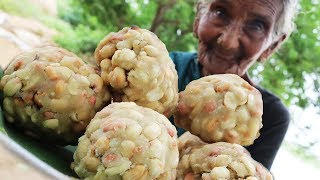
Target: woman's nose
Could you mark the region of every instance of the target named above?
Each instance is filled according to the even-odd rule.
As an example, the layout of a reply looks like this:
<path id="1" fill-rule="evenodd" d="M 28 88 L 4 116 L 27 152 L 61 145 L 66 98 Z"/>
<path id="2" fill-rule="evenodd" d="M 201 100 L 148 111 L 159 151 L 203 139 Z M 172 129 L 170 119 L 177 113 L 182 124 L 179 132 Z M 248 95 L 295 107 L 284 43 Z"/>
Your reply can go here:
<path id="1" fill-rule="evenodd" d="M 229 25 L 229 26 L 223 29 L 220 35 L 217 40 L 217 44 L 225 49 L 235 49 L 239 47 L 241 34 L 241 28 L 238 27 L 233 25 Z"/>

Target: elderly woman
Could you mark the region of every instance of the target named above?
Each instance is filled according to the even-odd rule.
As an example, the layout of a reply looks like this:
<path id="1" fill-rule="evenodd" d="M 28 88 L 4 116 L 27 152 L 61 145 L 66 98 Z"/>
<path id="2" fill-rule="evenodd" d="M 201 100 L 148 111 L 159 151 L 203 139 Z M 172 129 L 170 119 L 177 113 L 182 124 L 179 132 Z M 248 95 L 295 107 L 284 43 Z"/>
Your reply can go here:
<path id="1" fill-rule="evenodd" d="M 197 12 L 194 24 L 194 33 L 198 40 L 198 53 L 172 52 L 170 55 L 176 66 L 179 78 L 179 91 L 184 90 L 187 84 L 192 81 L 208 75 L 228 73 L 238 75 L 255 87 L 261 92 L 263 101 L 263 127 L 260 131 L 260 137 L 254 141 L 253 145 L 247 147 L 253 158 L 264 165 L 266 168 L 270 169 L 277 152 L 283 140 L 288 127 L 290 118 L 288 111 L 279 98 L 270 92 L 255 84 L 251 81 L 248 75 L 248 70 L 256 61 L 263 61 L 270 57 L 291 33 L 293 29 L 293 22 L 297 0 L 199 0 L 197 8 Z M 182 134 L 183 130 L 179 128 L 179 134 Z"/>

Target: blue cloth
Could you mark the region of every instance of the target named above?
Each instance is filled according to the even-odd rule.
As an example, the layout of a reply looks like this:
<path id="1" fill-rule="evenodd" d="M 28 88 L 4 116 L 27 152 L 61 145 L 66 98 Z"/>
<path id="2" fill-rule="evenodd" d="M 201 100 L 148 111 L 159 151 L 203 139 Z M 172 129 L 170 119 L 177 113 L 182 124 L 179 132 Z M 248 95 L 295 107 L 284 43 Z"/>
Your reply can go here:
<path id="1" fill-rule="evenodd" d="M 184 90 L 187 85 L 192 81 L 201 78 L 200 67 L 197 61 L 197 53 L 181 52 L 172 52 L 169 54 L 175 65 L 175 67 L 177 71 L 179 79 L 178 80 L 178 86 L 179 92 Z M 176 127 L 178 136 L 182 135 L 185 131 L 184 129 L 177 126 Z M 172 117 L 168 119 L 170 120 L 170 122 L 175 125 L 173 117 Z"/>
<path id="2" fill-rule="evenodd" d="M 173 52 L 169 54 L 175 65 L 178 75 L 179 79 L 178 84 L 179 91 L 183 91 L 185 88 L 191 81 L 201 78 L 200 67 L 197 61 L 197 53 L 181 52 Z"/>
<path id="3" fill-rule="evenodd" d="M 283 140 L 289 124 L 290 118 L 288 111 L 279 98 L 270 92 L 260 87 L 256 86 L 257 89 L 261 92 L 263 101 L 263 117 L 262 115 L 263 122 L 263 126 L 260 132 L 259 138 L 255 140 L 253 145 L 246 147 L 249 152 L 254 159 L 264 165 L 268 169 L 270 169 L 276 155 L 277 151 L 278 151 Z M 175 64 L 179 79 L 178 82 L 179 91 L 183 91 L 188 83 L 194 80 L 201 78 L 200 64 L 197 61 L 197 53 L 181 52 L 171 52 L 170 56 L 174 63 Z M 185 132 L 185 130 L 181 128 L 177 127 L 178 133 L 179 136 Z M 173 118 L 170 118 L 170 121 L 174 124 Z"/>

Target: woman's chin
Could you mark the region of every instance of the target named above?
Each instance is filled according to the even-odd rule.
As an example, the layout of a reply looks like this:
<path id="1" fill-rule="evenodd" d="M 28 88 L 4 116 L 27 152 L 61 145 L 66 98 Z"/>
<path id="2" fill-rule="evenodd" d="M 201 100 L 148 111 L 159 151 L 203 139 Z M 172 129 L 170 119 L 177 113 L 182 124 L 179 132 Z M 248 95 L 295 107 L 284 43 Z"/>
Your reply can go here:
<path id="1" fill-rule="evenodd" d="M 241 77 L 245 75 L 246 72 L 242 70 L 235 67 L 233 68 L 227 68 L 211 69 L 204 69 L 204 74 L 202 75 L 206 75 L 221 74 L 235 74 Z M 204 68 L 207 66 L 203 66 Z"/>

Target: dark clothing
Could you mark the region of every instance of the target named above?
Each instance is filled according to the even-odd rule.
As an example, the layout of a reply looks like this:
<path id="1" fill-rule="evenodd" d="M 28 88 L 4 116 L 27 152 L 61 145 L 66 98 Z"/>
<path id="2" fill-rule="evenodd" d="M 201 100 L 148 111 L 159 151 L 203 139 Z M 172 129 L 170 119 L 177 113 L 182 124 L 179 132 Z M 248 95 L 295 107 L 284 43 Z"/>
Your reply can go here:
<path id="1" fill-rule="evenodd" d="M 246 147 L 251 154 L 254 159 L 262 164 L 267 168 L 270 169 L 275 157 L 278 150 L 283 140 L 288 127 L 290 118 L 288 111 L 279 98 L 273 94 L 266 90 L 260 87 L 256 86 L 257 89 L 261 92 L 263 101 L 263 113 L 262 120 L 263 126 L 261 130 L 259 138 L 255 140 L 253 145 Z M 173 52 L 169 54 L 171 58 L 175 64 L 179 79 L 178 85 L 179 91 L 183 91 L 188 83 L 194 80 L 201 78 L 200 64 L 198 64 L 197 59 L 197 53 Z M 177 128 L 179 136 L 185 131 L 181 128 Z M 174 124 L 173 120 L 170 121 Z"/>

